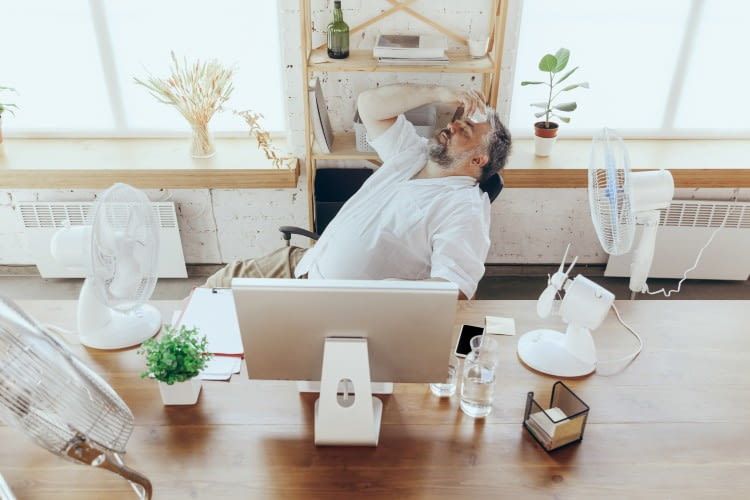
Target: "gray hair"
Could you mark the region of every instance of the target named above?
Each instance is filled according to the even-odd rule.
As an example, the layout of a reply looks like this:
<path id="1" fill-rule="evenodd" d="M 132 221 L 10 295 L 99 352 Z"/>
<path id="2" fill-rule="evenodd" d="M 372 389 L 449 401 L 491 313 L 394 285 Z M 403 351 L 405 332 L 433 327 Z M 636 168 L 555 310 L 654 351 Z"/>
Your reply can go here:
<path id="1" fill-rule="evenodd" d="M 492 109 L 487 109 L 487 122 L 490 126 L 490 130 L 485 136 L 482 146 L 483 152 L 488 155 L 488 162 L 483 166 L 479 182 L 482 183 L 496 173 L 500 172 L 506 164 L 511 151 L 511 134 L 501 121 L 496 111 Z"/>

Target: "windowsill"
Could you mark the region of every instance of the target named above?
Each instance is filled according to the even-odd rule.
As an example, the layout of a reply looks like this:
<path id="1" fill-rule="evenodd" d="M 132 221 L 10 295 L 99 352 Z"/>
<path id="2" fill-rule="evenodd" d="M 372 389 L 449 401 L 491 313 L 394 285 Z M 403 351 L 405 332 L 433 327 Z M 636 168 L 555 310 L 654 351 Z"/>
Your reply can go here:
<path id="1" fill-rule="evenodd" d="M 174 189 L 209 188 L 296 188 L 300 165 L 294 159 L 292 168 L 275 168 L 258 148 L 256 142 L 250 138 L 216 139 L 216 155 L 208 159 L 194 159 L 189 154 L 190 138 L 172 139 L 7 139 L 0 147 L 0 188 L 24 189 L 57 188 L 105 188 L 116 182 L 124 182 L 140 188 L 170 188 Z M 281 151 L 287 150 L 284 139 L 275 139 L 273 144 Z"/>
<path id="2" fill-rule="evenodd" d="M 632 168 L 645 170 L 667 168 L 672 172 L 676 187 L 750 187 L 750 140 L 670 140 L 655 139 L 651 140 L 626 140 Z M 561 139 L 555 144 L 551 156 L 546 159 L 534 156 L 534 139 L 519 139 L 513 141 L 513 151 L 503 175 L 506 186 L 526 188 L 536 187 L 557 188 L 567 188 L 586 187 L 591 144 L 591 140 Z"/>

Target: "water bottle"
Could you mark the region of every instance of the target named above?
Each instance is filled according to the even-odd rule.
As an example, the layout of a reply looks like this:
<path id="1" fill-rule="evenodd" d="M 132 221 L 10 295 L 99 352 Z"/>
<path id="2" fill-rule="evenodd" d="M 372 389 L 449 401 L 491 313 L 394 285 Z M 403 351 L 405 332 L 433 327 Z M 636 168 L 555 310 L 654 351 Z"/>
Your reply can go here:
<path id="1" fill-rule="evenodd" d="M 465 414 L 474 418 L 483 418 L 491 413 L 493 400 L 495 377 L 497 362 L 498 346 L 495 340 L 484 336 L 476 336 L 471 339 L 470 343 L 472 351 L 464 361 L 462 381 L 460 407 Z"/>

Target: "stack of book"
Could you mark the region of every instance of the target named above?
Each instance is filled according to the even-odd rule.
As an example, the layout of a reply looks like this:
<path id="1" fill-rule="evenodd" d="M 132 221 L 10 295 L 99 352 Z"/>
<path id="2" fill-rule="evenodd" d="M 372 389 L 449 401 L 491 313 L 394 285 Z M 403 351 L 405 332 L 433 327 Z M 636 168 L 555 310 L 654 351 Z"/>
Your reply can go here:
<path id="1" fill-rule="evenodd" d="M 379 35 L 373 50 L 373 55 L 380 64 L 397 65 L 429 65 L 447 63 L 448 59 L 445 54 L 447 47 L 447 42 L 444 37 L 433 35 Z"/>

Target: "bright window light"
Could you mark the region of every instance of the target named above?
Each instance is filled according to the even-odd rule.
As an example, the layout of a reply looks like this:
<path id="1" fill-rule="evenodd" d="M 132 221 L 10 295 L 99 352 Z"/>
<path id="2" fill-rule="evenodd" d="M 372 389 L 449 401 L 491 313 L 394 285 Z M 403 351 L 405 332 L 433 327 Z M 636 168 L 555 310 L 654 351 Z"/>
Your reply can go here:
<path id="1" fill-rule="evenodd" d="M 570 67 L 581 67 L 567 82 L 589 81 L 591 88 L 562 93 L 560 102 L 577 101 L 578 109 L 570 114 L 571 124 L 562 124 L 562 136 L 590 137 L 595 130 L 605 126 L 616 129 L 625 137 L 717 137 L 750 136 L 750 129 L 744 116 L 738 111 L 750 73 L 737 38 L 744 28 L 743 22 L 750 18 L 750 3 L 718 0 L 631 0 L 627 2 L 605 2 L 597 0 L 525 0 L 523 6 L 511 108 L 510 125 L 519 135 L 533 135 L 534 110 L 529 104 L 545 100 L 544 86 L 520 86 L 521 80 L 538 80 L 544 75 L 537 68 L 540 57 L 563 46 L 571 50 Z"/>
<path id="2" fill-rule="evenodd" d="M 4 47 L 0 85 L 15 87 L 19 94 L 13 97 L 20 107 L 15 116 L 4 120 L 4 129 L 11 135 L 59 135 L 75 137 L 128 136 L 156 137 L 190 133 L 189 125 L 173 108 L 158 102 L 144 88 L 133 83 L 133 76 L 166 76 L 169 70 L 170 51 L 189 60 L 217 58 L 223 65 L 235 68 L 234 92 L 225 107 L 229 110 L 252 109 L 264 115 L 266 129 L 277 132 L 284 130 L 284 115 L 277 1 L 203 0 L 6 0 L 3 5 L 3 28 L 0 32 L 0 46 Z M 209 126 L 213 132 L 241 133 L 248 131 L 244 122 L 228 110 L 214 116 Z"/>

